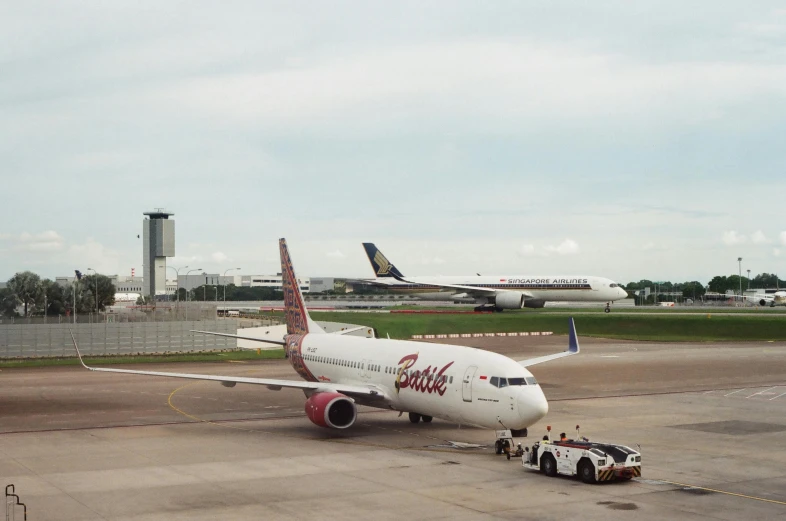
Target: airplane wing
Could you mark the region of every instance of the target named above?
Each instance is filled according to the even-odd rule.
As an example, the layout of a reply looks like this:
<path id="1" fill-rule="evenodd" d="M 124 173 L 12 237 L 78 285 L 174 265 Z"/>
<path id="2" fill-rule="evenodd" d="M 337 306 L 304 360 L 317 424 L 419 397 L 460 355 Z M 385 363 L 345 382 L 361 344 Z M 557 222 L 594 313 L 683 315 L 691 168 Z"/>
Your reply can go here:
<path id="1" fill-rule="evenodd" d="M 534 298 L 532 294 L 528 292 L 519 290 L 512 290 L 488 288 L 453 284 L 447 284 L 429 281 L 427 285 L 459 290 L 471 295 L 488 296 L 492 296 L 498 293 L 506 291 L 515 291 L 524 294 L 525 297 L 530 298 Z M 392 276 L 397 280 L 408 284 L 417 285 L 425 285 L 423 284 L 409 281 L 402 277 L 394 275 Z"/>
<path id="2" fill-rule="evenodd" d="M 256 337 L 251 337 L 226 333 L 222 333 L 206 331 L 194 330 L 189 330 L 192 332 L 216 336 L 234 338 L 265 343 L 277 344 L 283 346 L 287 344 L 283 340 L 279 340 L 267 339 Z"/>
<path id="3" fill-rule="evenodd" d="M 225 385 L 231 387 L 238 383 L 260 385 L 266 386 L 269 390 L 279 390 L 283 387 L 317 391 L 334 391 L 349 395 L 361 395 L 367 397 L 374 397 L 385 398 L 384 392 L 371 386 L 346 385 L 328 382 L 313 382 L 277 379 L 271 379 L 246 377 L 177 373 L 149 371 L 92 367 L 85 364 L 83 360 L 73 333 L 71 332 L 72 339 L 77 355 L 82 366 L 91 371 L 177 378 L 220 382 Z"/>
<path id="4" fill-rule="evenodd" d="M 578 354 L 580 350 L 573 318 L 569 318 L 569 346 L 568 350 L 563 352 L 520 361 L 517 362 L 524 367 L 528 367 L 534 365 L 564 357 Z"/>

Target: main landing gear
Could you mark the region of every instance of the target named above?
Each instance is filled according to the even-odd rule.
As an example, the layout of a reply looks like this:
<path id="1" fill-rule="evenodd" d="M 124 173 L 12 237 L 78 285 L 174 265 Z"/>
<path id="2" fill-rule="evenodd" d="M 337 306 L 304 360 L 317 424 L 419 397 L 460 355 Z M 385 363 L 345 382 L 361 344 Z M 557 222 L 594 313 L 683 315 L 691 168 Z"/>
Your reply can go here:
<path id="1" fill-rule="evenodd" d="M 429 423 L 433 420 L 433 416 L 423 415 L 417 413 L 409 412 L 409 419 L 411 423 L 416 424 L 420 422 L 421 420 L 425 423 Z"/>
<path id="2" fill-rule="evenodd" d="M 611 309 L 610 308 L 610 304 L 608 301 L 604 310 L 605 313 L 610 313 Z"/>
<path id="3" fill-rule="evenodd" d="M 478 312 L 502 312 L 503 308 L 498 307 L 491 305 L 492 306 L 486 305 L 481 305 L 483 306 L 478 306 L 474 308 L 473 307 L 473 311 Z"/>

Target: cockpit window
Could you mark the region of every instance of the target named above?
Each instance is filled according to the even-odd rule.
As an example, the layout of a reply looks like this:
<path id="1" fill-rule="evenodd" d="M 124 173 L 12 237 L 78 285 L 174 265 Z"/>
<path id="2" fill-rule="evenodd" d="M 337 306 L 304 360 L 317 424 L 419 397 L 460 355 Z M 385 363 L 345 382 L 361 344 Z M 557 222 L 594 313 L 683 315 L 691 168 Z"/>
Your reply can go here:
<path id="1" fill-rule="evenodd" d="M 611 288 L 615 288 L 620 287 L 620 285 L 616 283 L 611 283 L 610 286 Z"/>
<path id="2" fill-rule="evenodd" d="M 503 388 L 509 386 L 538 385 L 535 378 L 530 376 L 531 377 L 514 377 L 510 378 L 498 377 L 491 377 L 489 381 L 491 385 L 496 387 Z"/>

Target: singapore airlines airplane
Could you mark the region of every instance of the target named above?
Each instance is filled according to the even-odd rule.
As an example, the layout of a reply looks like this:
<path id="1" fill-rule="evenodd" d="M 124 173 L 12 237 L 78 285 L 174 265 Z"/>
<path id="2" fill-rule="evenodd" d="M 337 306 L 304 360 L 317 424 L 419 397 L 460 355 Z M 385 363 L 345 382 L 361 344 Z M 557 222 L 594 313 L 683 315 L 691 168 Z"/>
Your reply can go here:
<path id="1" fill-rule="evenodd" d="M 357 419 L 357 404 L 409 413 L 410 422 L 430 422 L 434 417 L 457 423 L 497 430 L 497 449 L 512 441 L 512 436 L 526 436 L 526 429 L 546 415 L 548 404 L 540 386 L 527 367 L 579 353 L 579 346 L 572 318 L 569 324 L 569 350 L 517 362 L 503 355 L 469 347 L 399 340 L 366 338 L 325 333 L 310 317 L 304 305 L 285 240 L 280 239 L 280 250 L 287 331 L 282 341 L 263 340 L 281 344 L 291 365 L 304 381 L 230 376 L 191 374 L 89 367 L 82 361 L 76 341 L 74 345 L 83 367 L 94 371 L 215 381 L 232 388 L 238 383 L 262 385 L 274 391 L 285 387 L 301 389 L 306 396 L 305 408 L 308 418 L 318 426 L 337 429 L 350 428 Z M 250 340 L 262 340 L 234 334 L 199 332 Z"/>
<path id="2" fill-rule="evenodd" d="M 479 312 L 484 310 L 499 311 L 505 309 L 542 308 L 547 301 L 568 301 L 607 302 L 605 312 L 610 312 L 610 303 L 627 297 L 627 292 L 618 284 L 606 278 L 587 276 L 540 276 L 524 275 L 502 276 L 471 276 L 405 277 L 384 255 L 373 243 L 362 243 L 377 278 L 364 281 L 393 291 L 410 293 L 419 298 L 431 300 L 469 300 L 481 305 L 474 309 Z"/>

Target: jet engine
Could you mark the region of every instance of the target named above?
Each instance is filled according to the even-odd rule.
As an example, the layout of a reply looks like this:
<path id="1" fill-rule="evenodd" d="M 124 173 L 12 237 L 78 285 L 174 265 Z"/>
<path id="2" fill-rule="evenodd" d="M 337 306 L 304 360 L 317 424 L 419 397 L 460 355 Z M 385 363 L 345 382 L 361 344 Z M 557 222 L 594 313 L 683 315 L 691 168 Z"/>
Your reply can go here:
<path id="1" fill-rule="evenodd" d="M 311 395 L 305 402 L 305 411 L 309 419 L 318 426 L 339 429 L 344 429 L 353 425 L 357 416 L 356 406 L 352 399 L 343 394 L 335 392 L 318 392 Z"/>
<path id="2" fill-rule="evenodd" d="M 514 291 L 505 291 L 495 294 L 495 306 L 499 309 L 520 309 L 524 307 L 525 303 L 525 296 L 523 293 Z"/>
<path id="3" fill-rule="evenodd" d="M 767 305 L 767 301 L 765 299 L 761 299 L 759 303 L 760 306 L 764 306 L 763 307 Z"/>
<path id="4" fill-rule="evenodd" d="M 546 301 L 542 299 L 527 299 L 524 303 L 524 307 L 531 308 L 541 308 L 545 307 L 545 305 Z"/>

